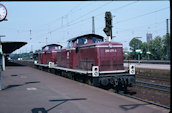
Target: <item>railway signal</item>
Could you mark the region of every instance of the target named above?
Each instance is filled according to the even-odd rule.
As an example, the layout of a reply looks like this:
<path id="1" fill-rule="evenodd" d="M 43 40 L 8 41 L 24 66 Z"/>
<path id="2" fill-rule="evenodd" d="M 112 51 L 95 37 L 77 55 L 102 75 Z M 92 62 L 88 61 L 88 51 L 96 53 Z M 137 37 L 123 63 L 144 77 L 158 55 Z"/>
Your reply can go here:
<path id="1" fill-rule="evenodd" d="M 105 28 L 103 30 L 107 36 L 110 36 L 112 40 L 112 18 L 111 11 L 110 13 L 109 11 L 105 13 Z"/>

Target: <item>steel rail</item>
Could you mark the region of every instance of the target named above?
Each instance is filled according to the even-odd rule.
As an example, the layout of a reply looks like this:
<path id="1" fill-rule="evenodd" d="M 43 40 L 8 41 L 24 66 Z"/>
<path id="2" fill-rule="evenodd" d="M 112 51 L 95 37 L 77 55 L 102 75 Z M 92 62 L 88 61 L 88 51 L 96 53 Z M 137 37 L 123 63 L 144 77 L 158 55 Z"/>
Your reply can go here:
<path id="1" fill-rule="evenodd" d="M 165 81 L 169 81 L 169 79 L 165 78 L 167 79 L 163 78 L 157 77 L 159 78 L 155 77 L 157 78 L 149 76 L 137 75 L 137 78 L 147 79 L 156 80 Z"/>
<path id="2" fill-rule="evenodd" d="M 135 85 L 138 86 L 139 86 L 152 89 L 166 92 L 170 92 L 170 86 L 166 85 L 159 84 L 150 82 L 139 81 L 137 80 Z"/>
<path id="3" fill-rule="evenodd" d="M 159 84 L 159 83 L 148 82 L 137 80 L 136 81 L 136 82 L 146 84 L 157 86 L 161 87 L 170 88 L 170 86 L 168 85 Z"/>
<path id="4" fill-rule="evenodd" d="M 132 98 L 138 100 L 151 104 L 161 107 L 168 109 L 170 109 L 170 107 L 165 105 L 160 104 L 150 101 L 144 99 L 138 98 L 140 97 L 131 96 L 126 94 L 118 93 L 118 94 Z"/>
<path id="5" fill-rule="evenodd" d="M 166 92 L 170 92 L 168 89 L 158 88 L 150 86 L 149 86 L 138 84 L 135 85 L 139 86 L 152 89 L 162 91 Z"/>

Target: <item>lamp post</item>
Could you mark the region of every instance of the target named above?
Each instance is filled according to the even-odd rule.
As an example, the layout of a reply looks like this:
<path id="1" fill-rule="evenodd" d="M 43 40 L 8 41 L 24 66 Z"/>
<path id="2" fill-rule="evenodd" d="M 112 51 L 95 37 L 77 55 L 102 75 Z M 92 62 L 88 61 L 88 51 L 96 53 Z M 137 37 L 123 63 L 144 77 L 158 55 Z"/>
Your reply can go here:
<path id="1" fill-rule="evenodd" d="M 3 54 L 1 41 L 1 37 L 5 37 L 5 35 L 0 35 L 0 61 L 1 59 L 0 63 L 1 61 L 0 66 L 0 90 L 2 90 L 2 76 L 1 71 L 5 70 L 5 59 Z M 7 21 L 9 21 L 6 19 L 7 15 L 7 11 L 6 7 L 2 4 L 0 2 L 0 8 L 1 6 L 0 11 L 0 22 Z"/>
<path id="2" fill-rule="evenodd" d="M 5 64 L 4 60 L 4 56 L 2 55 L 3 51 L 2 50 L 1 37 L 5 37 L 5 35 L 0 35 L 0 61 L 1 59 L 0 64 L 0 90 L 2 90 L 2 76 L 1 71 L 3 71 L 5 67 L 4 66 L 4 62 Z"/>

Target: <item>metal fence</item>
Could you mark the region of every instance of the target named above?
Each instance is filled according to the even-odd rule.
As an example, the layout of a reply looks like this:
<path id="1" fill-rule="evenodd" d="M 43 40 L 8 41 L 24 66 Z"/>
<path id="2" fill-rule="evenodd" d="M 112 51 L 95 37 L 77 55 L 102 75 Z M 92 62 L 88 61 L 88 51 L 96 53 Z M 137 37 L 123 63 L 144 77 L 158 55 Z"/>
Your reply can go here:
<path id="1" fill-rule="evenodd" d="M 169 60 L 124 60 L 124 63 L 129 63 L 127 62 L 134 63 L 139 63 L 137 62 L 143 63 L 156 64 L 170 64 L 172 62 Z"/>

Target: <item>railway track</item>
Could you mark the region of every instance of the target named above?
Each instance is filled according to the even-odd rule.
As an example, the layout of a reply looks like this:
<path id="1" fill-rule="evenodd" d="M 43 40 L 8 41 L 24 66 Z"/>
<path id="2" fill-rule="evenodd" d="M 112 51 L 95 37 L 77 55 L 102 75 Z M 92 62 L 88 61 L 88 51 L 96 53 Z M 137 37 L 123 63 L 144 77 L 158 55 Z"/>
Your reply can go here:
<path id="1" fill-rule="evenodd" d="M 170 86 L 166 85 L 164 85 L 156 83 L 149 82 L 141 81 L 137 80 L 136 82 L 136 86 L 138 86 L 151 89 L 161 91 L 170 93 Z"/>
<path id="2" fill-rule="evenodd" d="M 170 107 L 168 106 L 157 103 L 144 99 L 134 96 L 132 96 L 128 94 L 124 94 L 123 92 L 119 92 L 118 94 L 129 97 L 130 98 L 131 98 L 141 101 L 151 104 L 161 107 L 168 109 L 170 109 Z"/>
<path id="3" fill-rule="evenodd" d="M 147 88 L 160 91 L 170 93 L 170 86 L 168 85 L 164 85 L 156 83 L 148 82 L 138 80 L 137 79 L 136 84 L 135 86 L 144 87 L 142 88 Z M 146 103 L 155 105 L 161 107 L 168 109 L 170 109 L 170 107 L 166 105 L 161 104 L 148 100 L 134 96 L 131 95 L 136 94 L 136 92 L 126 91 L 128 92 L 120 91 L 116 94 L 118 94 L 129 97 L 130 98 L 131 98 L 141 101 L 146 102 Z M 113 89 L 108 90 L 115 93 L 117 92 Z"/>
<path id="4" fill-rule="evenodd" d="M 167 78 L 157 77 L 147 76 L 141 75 L 137 75 L 137 78 L 146 79 L 150 80 L 148 79 L 153 80 L 158 80 L 166 82 L 170 82 L 170 79 L 166 77 Z"/>
<path id="5" fill-rule="evenodd" d="M 165 92 L 170 93 L 170 86 L 166 85 L 158 84 L 159 83 L 146 82 L 137 80 L 136 82 L 136 86 L 140 86 L 142 87 L 151 89 Z M 133 92 L 127 91 L 128 92 L 120 91 L 118 92 L 117 93 L 118 94 L 129 97 L 130 98 L 132 98 L 140 101 L 145 102 L 149 104 L 150 104 L 164 108 L 169 109 L 170 109 L 170 107 L 166 105 L 161 104 L 148 100 L 134 96 L 131 96 L 137 92 Z M 113 89 L 109 89 L 108 91 L 116 93 L 116 91 Z M 107 89 L 102 88 L 105 90 Z"/>

